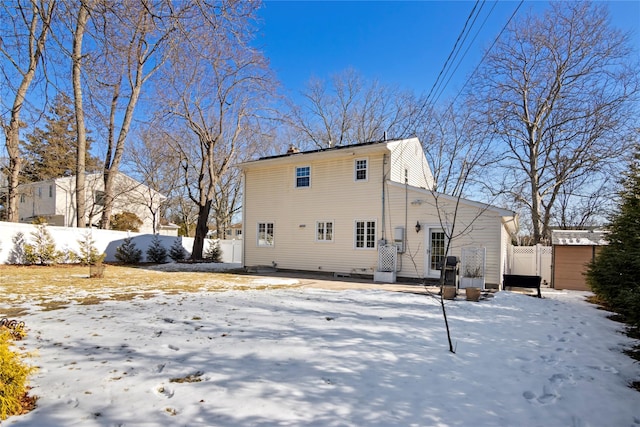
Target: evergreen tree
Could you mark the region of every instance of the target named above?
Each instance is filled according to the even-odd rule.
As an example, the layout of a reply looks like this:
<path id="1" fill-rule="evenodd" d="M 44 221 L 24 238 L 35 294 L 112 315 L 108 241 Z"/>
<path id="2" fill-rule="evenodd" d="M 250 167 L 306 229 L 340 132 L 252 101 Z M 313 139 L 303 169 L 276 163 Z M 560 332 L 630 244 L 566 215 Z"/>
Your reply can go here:
<path id="1" fill-rule="evenodd" d="M 26 136 L 27 140 L 23 145 L 24 167 L 22 173 L 23 179 L 27 182 L 32 182 L 67 176 L 76 175 L 76 146 L 77 142 L 76 121 L 71 99 L 63 93 L 57 94 L 49 111 L 49 115 L 45 117 L 45 129 L 36 128 Z M 99 159 L 89 155 L 90 139 L 87 144 L 86 172 L 94 172 L 99 170 Z"/>
<path id="2" fill-rule="evenodd" d="M 17 232 L 12 239 L 12 243 L 13 245 L 9 255 L 9 259 L 8 260 L 10 264 L 26 264 L 25 247 L 25 243 L 26 245 L 24 234 L 21 232 Z"/>
<path id="3" fill-rule="evenodd" d="M 210 240 L 209 245 L 204 254 L 204 259 L 210 262 L 218 263 L 222 262 L 222 252 L 218 241 Z"/>
<path id="4" fill-rule="evenodd" d="M 175 262 L 181 261 L 185 259 L 187 255 L 186 251 L 183 246 L 180 238 L 176 238 L 170 248 L 169 255 L 171 259 Z"/>
<path id="5" fill-rule="evenodd" d="M 142 251 L 136 248 L 136 244 L 135 243 L 130 236 L 124 239 L 124 243 L 116 248 L 115 258 L 119 261 L 126 264 L 136 264 L 140 262 L 142 258 Z"/>
<path id="6" fill-rule="evenodd" d="M 100 262 L 105 258 L 105 254 L 101 254 L 95 246 L 95 242 L 90 232 L 86 232 L 84 235 L 82 240 L 78 240 L 79 250 L 78 259 L 83 265 L 94 264 Z"/>
<path id="7" fill-rule="evenodd" d="M 603 247 L 595 259 L 590 265 L 587 274 L 587 280 L 594 292 L 608 303 L 612 309 L 621 314 L 628 323 L 636 327 L 640 327 L 640 144 L 636 144 L 633 158 L 628 171 L 625 175 L 617 211 L 612 218 L 607 239 L 609 244 Z"/>
<path id="8" fill-rule="evenodd" d="M 146 252 L 147 258 L 148 261 L 154 263 L 165 263 L 167 256 L 167 250 L 162 244 L 157 234 L 153 236 L 151 244 L 148 248 Z"/>
<path id="9" fill-rule="evenodd" d="M 55 263 L 59 255 L 56 249 L 55 243 L 51 235 L 45 225 L 43 224 L 38 226 L 31 234 L 33 239 L 33 244 L 24 244 L 26 262 L 30 264 L 48 265 L 49 264 Z"/>

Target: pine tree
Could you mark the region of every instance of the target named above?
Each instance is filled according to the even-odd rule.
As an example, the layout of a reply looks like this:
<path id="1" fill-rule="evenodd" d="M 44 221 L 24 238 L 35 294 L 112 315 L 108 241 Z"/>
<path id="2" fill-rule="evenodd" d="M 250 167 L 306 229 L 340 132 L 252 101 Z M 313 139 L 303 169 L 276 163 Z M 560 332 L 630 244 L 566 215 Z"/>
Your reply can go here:
<path id="1" fill-rule="evenodd" d="M 590 264 L 587 274 L 587 280 L 594 292 L 608 303 L 612 309 L 621 314 L 628 323 L 636 327 L 640 327 L 640 143 L 635 148 L 633 159 L 622 183 L 623 187 L 621 192 L 617 211 L 611 219 L 607 239 L 609 244 L 603 247 L 594 261 Z"/>
<path id="2" fill-rule="evenodd" d="M 142 251 L 136 248 L 136 244 L 135 243 L 130 236 L 124 239 L 124 243 L 116 248 L 115 258 L 119 261 L 126 264 L 136 264 L 140 262 L 142 258 Z"/>
<path id="3" fill-rule="evenodd" d="M 100 262 L 104 259 L 105 254 L 101 254 L 95 246 L 95 242 L 90 232 L 86 232 L 84 235 L 82 240 L 78 240 L 79 250 L 78 259 L 81 263 L 85 265 L 94 264 Z"/>
<path id="4" fill-rule="evenodd" d="M 157 234 L 153 236 L 151 244 L 148 248 L 146 252 L 147 258 L 148 261 L 154 263 L 165 263 L 167 256 L 167 250 L 162 244 Z"/>
<path id="5" fill-rule="evenodd" d="M 25 244 L 26 244 L 24 235 L 22 232 L 18 232 L 13 236 L 12 241 L 13 245 L 9 254 L 9 258 L 8 260 L 10 264 L 26 264 L 25 248 Z"/>
<path id="6" fill-rule="evenodd" d="M 55 263 L 59 255 L 56 250 L 56 246 L 54 241 L 45 224 L 36 226 L 38 227 L 31 233 L 33 240 L 33 244 L 24 244 L 26 263 L 33 264 L 46 265 Z"/>
<path id="7" fill-rule="evenodd" d="M 209 245 L 204 255 L 204 259 L 209 262 L 220 263 L 222 260 L 222 252 L 220 246 L 218 242 L 213 240 L 209 240 Z"/>
<path id="8" fill-rule="evenodd" d="M 187 255 L 186 251 L 183 246 L 180 238 L 174 239 L 174 241 L 171 247 L 170 246 L 169 256 L 174 262 L 178 262 L 184 260 Z"/>
<path id="9" fill-rule="evenodd" d="M 36 128 L 26 136 L 27 140 L 23 144 L 24 168 L 21 174 L 25 181 L 32 182 L 67 176 L 76 175 L 76 143 L 77 139 L 75 115 L 70 98 L 62 92 L 57 94 L 49 111 L 49 115 L 45 117 L 45 129 Z M 87 145 L 86 172 L 94 172 L 99 170 L 99 159 L 89 154 L 90 144 L 90 139 Z"/>

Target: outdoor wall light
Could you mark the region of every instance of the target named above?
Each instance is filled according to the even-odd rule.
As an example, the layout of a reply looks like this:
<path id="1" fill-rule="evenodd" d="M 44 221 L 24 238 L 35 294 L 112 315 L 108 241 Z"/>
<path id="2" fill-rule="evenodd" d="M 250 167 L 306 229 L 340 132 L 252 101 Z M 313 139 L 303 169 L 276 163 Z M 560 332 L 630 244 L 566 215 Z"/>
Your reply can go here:
<path id="1" fill-rule="evenodd" d="M 419 233 L 422 227 L 421 226 L 419 222 L 418 220 L 415 226 L 416 233 Z"/>

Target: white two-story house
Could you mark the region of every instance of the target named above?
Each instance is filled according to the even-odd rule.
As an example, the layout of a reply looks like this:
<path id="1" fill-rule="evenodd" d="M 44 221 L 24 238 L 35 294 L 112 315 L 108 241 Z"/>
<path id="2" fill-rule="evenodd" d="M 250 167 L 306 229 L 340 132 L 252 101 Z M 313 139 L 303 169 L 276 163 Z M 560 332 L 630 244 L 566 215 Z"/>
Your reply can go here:
<path id="1" fill-rule="evenodd" d="M 419 139 L 411 138 L 328 148 L 304 152 L 290 150 L 287 154 L 262 158 L 240 164 L 244 181 L 243 225 L 245 267 L 272 266 L 283 269 L 370 276 L 375 277 L 377 271 L 389 271 L 386 252 L 392 246 L 393 277 L 438 279 L 446 255 L 462 257 L 465 248 L 481 254 L 484 286 L 499 287 L 507 265 L 508 248 L 517 228 L 517 216 L 512 211 L 464 199 L 459 199 L 434 192 L 432 174 Z"/>
<path id="2" fill-rule="evenodd" d="M 19 222 L 31 222 L 37 218 L 44 218 L 50 225 L 74 227 L 76 223 L 76 176 L 69 176 L 38 182 L 23 184 L 18 187 L 19 201 Z M 115 198 L 112 213 L 131 212 L 137 215 L 143 222 L 139 231 L 143 233 L 152 233 L 154 229 L 159 230 L 159 217 L 158 213 L 159 205 L 166 197 L 145 185 L 122 173 L 118 172 L 115 181 L 114 190 Z M 101 216 L 104 203 L 104 181 L 101 173 L 86 174 L 85 189 L 85 205 L 87 222 L 87 226 L 97 226 Z"/>

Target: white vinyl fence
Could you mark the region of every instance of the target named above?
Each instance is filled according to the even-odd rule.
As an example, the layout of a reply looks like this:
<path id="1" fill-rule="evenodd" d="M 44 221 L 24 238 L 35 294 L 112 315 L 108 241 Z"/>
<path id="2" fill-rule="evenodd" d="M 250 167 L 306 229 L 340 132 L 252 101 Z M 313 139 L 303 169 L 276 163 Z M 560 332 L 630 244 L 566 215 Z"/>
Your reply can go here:
<path id="1" fill-rule="evenodd" d="M 549 286 L 551 279 L 552 246 L 535 245 L 537 246 L 511 246 L 512 253 L 510 258 L 511 260 L 511 266 L 510 273 L 517 275 L 534 275 L 541 276 L 543 286 Z"/>
<path id="2" fill-rule="evenodd" d="M 105 261 L 110 262 L 116 261 L 115 254 L 116 248 L 122 244 L 127 237 L 131 237 L 137 248 L 142 250 L 144 262 L 146 258 L 146 252 L 151 243 L 153 235 L 138 233 L 109 230 L 72 228 L 68 227 L 46 226 L 56 244 L 57 250 L 79 252 L 79 241 L 84 241 L 86 234 L 90 233 L 97 251 L 106 253 Z M 37 227 L 33 225 L 18 223 L 0 222 L 0 264 L 5 264 L 9 262 L 14 245 L 13 240 L 17 233 L 23 233 L 25 242 L 30 243 L 33 238 L 32 233 Z M 219 240 L 222 256 L 222 262 L 227 263 L 242 263 L 242 240 Z M 168 251 L 178 238 L 189 255 L 193 245 L 193 238 L 158 235 L 160 242 Z M 205 242 L 205 252 L 207 247 Z"/>

